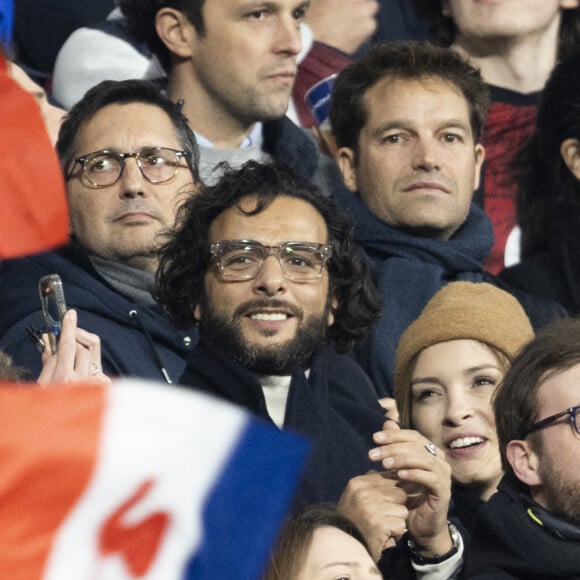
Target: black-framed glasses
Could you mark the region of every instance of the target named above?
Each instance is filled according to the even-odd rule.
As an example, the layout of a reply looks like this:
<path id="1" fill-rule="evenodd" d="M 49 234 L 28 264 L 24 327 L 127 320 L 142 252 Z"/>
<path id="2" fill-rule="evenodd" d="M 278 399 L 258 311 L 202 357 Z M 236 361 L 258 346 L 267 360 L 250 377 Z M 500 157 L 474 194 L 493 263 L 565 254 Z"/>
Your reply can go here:
<path id="1" fill-rule="evenodd" d="M 555 422 L 559 419 L 568 415 L 569 420 L 576 432 L 580 435 L 580 421 L 579 417 L 580 413 L 580 405 L 570 408 L 541 420 L 533 424 L 528 430 L 525 435 L 525 437 L 532 433 L 542 429 Z"/>
<path id="2" fill-rule="evenodd" d="M 229 280 L 248 280 L 257 276 L 265 259 L 269 256 L 275 256 L 279 261 L 283 274 L 287 279 L 299 282 L 313 280 L 321 277 L 324 268 L 331 255 L 331 249 L 329 245 L 306 242 L 285 242 L 276 246 L 266 246 L 256 241 L 248 240 L 222 240 L 209 244 L 209 253 L 215 257 L 222 277 Z"/>
<path id="3" fill-rule="evenodd" d="M 148 147 L 134 153 L 120 153 L 115 151 L 105 150 L 97 151 L 74 159 L 74 163 L 66 178 L 67 182 L 72 176 L 73 170 L 77 163 L 81 164 L 84 178 L 89 186 L 95 188 L 102 188 L 115 184 L 120 178 L 124 171 L 126 159 L 135 158 L 141 173 L 145 179 L 154 184 L 166 183 L 174 178 L 180 166 L 180 160 L 187 157 L 187 152 L 164 147 Z"/>

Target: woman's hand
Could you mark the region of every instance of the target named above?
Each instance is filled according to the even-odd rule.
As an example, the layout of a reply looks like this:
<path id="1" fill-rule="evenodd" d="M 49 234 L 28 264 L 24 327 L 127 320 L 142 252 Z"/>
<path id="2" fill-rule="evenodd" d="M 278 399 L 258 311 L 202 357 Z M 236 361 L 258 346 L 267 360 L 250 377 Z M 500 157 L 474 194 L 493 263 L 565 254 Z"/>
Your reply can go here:
<path id="1" fill-rule="evenodd" d="M 382 431 L 374 434 L 374 440 L 379 446 L 369 451 L 370 460 L 382 463 L 383 468 L 399 480 L 399 484 L 407 494 L 406 507 L 408 511 L 407 520 L 407 528 L 416 545 L 420 547 L 421 554 L 427 557 L 439 556 L 448 552 L 453 546 L 447 524 L 449 504 L 451 497 L 451 467 L 447 462 L 442 451 L 437 449 L 431 442 L 415 430 L 401 428 L 393 421 L 386 421 Z"/>

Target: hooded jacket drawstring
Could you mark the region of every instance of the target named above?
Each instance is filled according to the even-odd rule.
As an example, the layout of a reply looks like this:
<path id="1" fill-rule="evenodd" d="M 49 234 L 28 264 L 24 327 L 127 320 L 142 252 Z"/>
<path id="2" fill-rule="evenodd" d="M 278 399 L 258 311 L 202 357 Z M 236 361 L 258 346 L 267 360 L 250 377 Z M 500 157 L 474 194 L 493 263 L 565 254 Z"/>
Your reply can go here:
<path id="1" fill-rule="evenodd" d="M 164 367 L 150 334 L 146 327 L 145 327 L 138 314 L 137 310 L 132 309 L 129 313 L 129 317 L 135 320 L 139 328 L 144 335 L 147 341 L 154 358 L 155 362 L 161 373 L 165 381 L 169 384 L 174 384 L 170 377 L 165 367 Z"/>

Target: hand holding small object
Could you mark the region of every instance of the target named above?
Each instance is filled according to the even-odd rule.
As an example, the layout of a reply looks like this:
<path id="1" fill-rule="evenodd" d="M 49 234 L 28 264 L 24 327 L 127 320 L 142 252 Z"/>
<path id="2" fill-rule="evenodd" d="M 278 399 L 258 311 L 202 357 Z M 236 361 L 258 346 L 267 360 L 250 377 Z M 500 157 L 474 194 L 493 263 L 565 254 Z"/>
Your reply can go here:
<path id="1" fill-rule="evenodd" d="M 77 313 L 73 310 L 68 310 L 63 319 L 58 353 L 52 354 L 49 348 L 45 348 L 42 356 L 43 368 L 37 382 L 42 385 L 46 385 L 56 382 L 60 383 L 67 382 L 92 382 L 102 384 L 110 384 L 111 379 L 102 372 L 100 340 L 98 336 L 77 327 Z M 48 345 L 48 336 L 43 334 L 43 344 Z"/>

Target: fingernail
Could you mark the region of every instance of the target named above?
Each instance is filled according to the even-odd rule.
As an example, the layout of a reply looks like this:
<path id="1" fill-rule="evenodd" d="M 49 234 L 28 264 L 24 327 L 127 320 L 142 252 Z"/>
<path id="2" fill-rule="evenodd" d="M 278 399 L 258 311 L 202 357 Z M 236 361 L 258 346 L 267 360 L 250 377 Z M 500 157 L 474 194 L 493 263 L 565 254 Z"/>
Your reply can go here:
<path id="1" fill-rule="evenodd" d="M 394 458 L 389 457 L 384 459 L 383 462 L 384 467 L 388 468 L 388 467 L 392 466 L 395 462 Z"/>
<path id="2" fill-rule="evenodd" d="M 71 322 L 76 321 L 77 315 L 76 310 L 72 309 L 69 309 L 65 314 L 65 315 L 69 321 L 70 320 Z"/>
<path id="3" fill-rule="evenodd" d="M 378 442 L 384 442 L 386 441 L 386 437 L 384 433 L 384 432 L 381 431 L 374 434 L 374 440 Z"/>
<path id="4" fill-rule="evenodd" d="M 381 453 L 380 449 L 374 448 L 369 451 L 369 457 L 375 459 L 380 457 Z"/>

